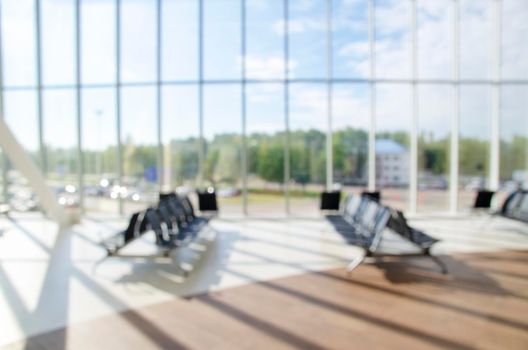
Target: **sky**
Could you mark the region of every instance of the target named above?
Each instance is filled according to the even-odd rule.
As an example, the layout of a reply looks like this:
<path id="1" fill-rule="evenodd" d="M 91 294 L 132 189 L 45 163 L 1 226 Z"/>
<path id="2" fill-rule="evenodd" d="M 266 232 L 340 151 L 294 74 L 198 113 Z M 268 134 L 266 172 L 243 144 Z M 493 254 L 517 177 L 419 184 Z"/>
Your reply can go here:
<path id="1" fill-rule="evenodd" d="M 241 22 L 240 0 L 204 0 L 204 80 L 238 80 L 241 76 L 241 63 L 245 62 L 248 79 L 283 79 L 285 73 L 283 0 L 247 0 L 247 39 L 245 58 L 241 54 Z M 325 79 L 327 72 L 326 0 L 291 0 L 289 4 L 289 77 L 293 79 Z M 198 81 L 198 2 L 193 0 L 163 0 L 162 17 L 162 80 L 167 81 Z M 1 0 L 3 79 L 6 87 L 34 87 L 36 82 L 34 0 Z M 81 71 L 83 84 L 113 84 L 116 78 L 115 3 L 110 0 L 83 0 L 81 20 Z M 122 0 L 121 77 L 123 83 L 155 82 L 157 70 L 156 53 L 156 2 L 152 0 Z M 368 78 L 370 73 L 368 37 L 368 9 L 366 0 L 333 0 L 333 77 L 338 78 Z M 42 0 L 42 77 L 44 85 L 72 85 L 75 78 L 74 0 Z M 410 1 L 392 0 L 376 0 L 376 77 L 386 79 L 410 79 L 412 75 L 411 54 Z M 452 75 L 451 0 L 418 0 L 418 77 L 424 79 L 450 79 Z M 490 79 L 492 58 L 492 5 L 496 2 L 489 0 L 460 0 L 460 75 L 462 79 Z M 503 0 L 502 77 L 509 80 L 528 79 L 528 0 Z M 115 93 L 111 88 L 84 88 L 82 95 L 83 131 L 84 147 L 101 148 L 116 142 Z M 127 87 L 122 89 L 122 140 L 130 138 L 137 143 L 156 144 L 156 99 L 155 86 Z M 164 140 L 198 135 L 198 98 L 196 84 L 165 86 L 162 93 L 162 136 Z M 241 131 L 241 84 L 221 85 L 209 84 L 204 87 L 204 134 L 209 139 L 217 133 Z M 284 85 L 275 83 L 249 85 L 247 91 L 248 132 L 276 132 L 284 129 Z M 75 146 L 75 95 L 72 89 L 46 91 L 43 96 L 44 130 L 45 142 L 57 147 Z M 303 83 L 290 86 L 290 129 L 316 128 L 325 131 L 327 123 L 327 92 L 325 84 Z M 368 84 L 339 84 L 333 86 L 332 107 L 334 128 L 368 128 L 370 101 Z M 377 85 L 376 124 L 379 131 L 410 130 L 412 94 L 409 84 L 386 84 Z M 419 130 L 440 138 L 450 134 L 451 92 L 449 85 L 419 85 Z M 461 87 L 460 114 L 460 135 L 489 139 L 491 116 L 489 87 L 475 84 Z M 37 149 L 36 94 L 31 91 L 12 90 L 5 93 L 5 117 L 26 148 Z M 524 85 L 509 85 L 502 88 L 502 136 L 528 135 L 528 87 Z"/>

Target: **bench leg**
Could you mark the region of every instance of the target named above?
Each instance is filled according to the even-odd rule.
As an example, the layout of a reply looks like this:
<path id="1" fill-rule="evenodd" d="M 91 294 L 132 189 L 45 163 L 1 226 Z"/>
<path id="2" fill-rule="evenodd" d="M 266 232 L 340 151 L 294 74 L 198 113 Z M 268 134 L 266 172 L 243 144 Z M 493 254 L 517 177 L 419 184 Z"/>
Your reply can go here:
<path id="1" fill-rule="evenodd" d="M 349 274 L 363 261 L 366 255 L 367 254 L 363 253 L 356 257 L 347 265 L 346 270 Z"/>
<path id="2" fill-rule="evenodd" d="M 441 259 L 436 256 L 428 254 L 428 255 L 441 269 L 442 274 L 448 274 L 448 270 L 446 265 Z"/>

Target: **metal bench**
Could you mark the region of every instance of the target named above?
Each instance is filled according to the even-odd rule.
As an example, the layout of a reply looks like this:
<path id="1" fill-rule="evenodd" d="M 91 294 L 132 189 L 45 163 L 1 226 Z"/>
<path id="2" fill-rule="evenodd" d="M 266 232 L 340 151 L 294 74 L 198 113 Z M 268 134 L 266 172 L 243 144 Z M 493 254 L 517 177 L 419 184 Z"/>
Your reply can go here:
<path id="1" fill-rule="evenodd" d="M 365 196 L 349 195 L 345 200 L 341 215 L 328 215 L 327 218 L 337 231 L 343 236 L 347 243 L 357 246 L 363 249 L 363 253 L 352 260 L 347 267 L 347 271 L 350 272 L 358 266 L 366 257 L 411 256 L 428 256 L 441 267 L 442 273 L 447 273 L 447 269 L 441 260 L 430 254 L 432 246 L 440 241 L 423 232 L 415 229 L 409 226 L 402 212 L 382 205 Z M 418 253 L 389 254 L 377 251 L 382 238 L 382 236 L 386 228 L 391 230 L 420 249 Z"/>
<path id="2" fill-rule="evenodd" d="M 172 249 L 186 245 L 196 237 L 201 230 L 205 228 L 208 221 L 206 218 L 196 216 L 190 200 L 186 197 L 180 197 L 173 193 L 166 195 L 160 195 L 160 203 L 155 207 L 149 208 L 144 211 L 135 213 L 131 216 L 129 223 L 126 229 L 102 241 L 101 245 L 105 247 L 108 256 L 113 256 L 118 255 L 119 251 L 136 239 L 140 237 L 145 233 L 151 231 L 155 234 L 155 241 L 157 246 L 163 249 L 165 256 Z"/>

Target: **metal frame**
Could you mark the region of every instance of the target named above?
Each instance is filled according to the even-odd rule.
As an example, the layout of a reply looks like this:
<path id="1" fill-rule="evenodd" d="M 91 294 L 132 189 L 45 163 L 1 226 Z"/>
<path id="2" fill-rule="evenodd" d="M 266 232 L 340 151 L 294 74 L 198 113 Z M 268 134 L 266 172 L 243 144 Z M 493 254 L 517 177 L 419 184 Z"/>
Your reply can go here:
<path id="1" fill-rule="evenodd" d="M 116 76 L 115 87 L 116 91 L 115 93 L 116 103 L 116 121 L 117 143 L 117 175 L 119 186 L 122 186 L 123 178 L 123 151 L 121 133 L 121 81 L 121 0 L 116 0 L 116 10 L 115 8 L 116 16 L 115 20 L 116 38 Z M 123 200 L 119 192 L 118 201 L 118 210 L 120 215 L 123 215 L 124 211 Z"/>
<path id="2" fill-rule="evenodd" d="M 411 10 L 410 22 L 411 28 L 411 60 L 410 60 L 412 75 L 412 82 L 411 86 L 412 90 L 412 113 L 410 130 L 410 155 L 409 200 L 409 211 L 416 214 L 417 208 L 418 184 L 418 134 L 419 112 L 419 94 L 417 82 L 418 78 L 417 40 L 417 0 L 410 0 Z"/>
<path id="3" fill-rule="evenodd" d="M 368 146 L 368 190 L 373 193 L 376 189 L 376 156 L 375 141 L 376 119 L 376 63 L 375 40 L 376 36 L 375 27 L 375 5 L 374 0 L 369 0 L 368 8 L 369 38 L 370 75 L 369 85 L 370 89 L 370 114 L 369 123 Z"/>
<path id="4" fill-rule="evenodd" d="M 47 158 L 43 128 L 43 98 L 42 69 L 42 58 L 41 35 L 41 25 L 40 0 L 35 0 L 35 40 L 36 62 L 36 77 L 37 99 L 37 112 L 38 134 L 40 158 L 40 166 L 45 178 L 47 175 Z"/>
<path id="5" fill-rule="evenodd" d="M 327 191 L 331 191 L 333 184 L 333 132 L 332 124 L 333 114 L 332 107 L 333 87 L 333 30 L 332 17 L 333 15 L 332 0 L 327 0 L 327 4 L 326 8 L 327 12 L 327 81 L 327 123 L 326 146 L 326 185 Z"/>
<path id="6" fill-rule="evenodd" d="M 76 39 L 75 48 L 76 70 L 76 110 L 77 132 L 77 148 L 78 180 L 78 184 L 79 206 L 82 212 L 84 212 L 84 160 L 82 142 L 83 144 L 82 129 L 82 105 L 81 82 L 81 9 L 80 5 L 82 0 L 75 0 L 75 35 Z"/>
<path id="7" fill-rule="evenodd" d="M 450 212 L 455 215 L 458 210 L 458 193 L 459 179 L 458 175 L 459 169 L 459 141 L 460 107 L 460 91 L 459 86 L 460 72 L 459 51 L 460 53 L 459 32 L 459 0 L 452 0 L 451 26 L 452 30 L 452 99 L 451 103 L 452 107 L 451 118 L 450 158 L 449 190 L 450 202 Z"/>
<path id="8" fill-rule="evenodd" d="M 289 73 L 289 0 L 283 0 L 283 20 L 284 26 L 283 28 L 284 32 L 283 34 L 284 38 L 283 45 L 284 55 L 283 59 L 284 63 L 284 118 L 285 125 L 284 146 L 284 179 L 285 209 L 286 215 L 290 215 L 291 211 L 290 200 L 290 131 L 289 104 L 289 88 L 290 84 Z"/>
<path id="9" fill-rule="evenodd" d="M 246 32 L 246 0 L 240 0 L 241 2 L 241 47 L 241 108 L 242 142 L 241 159 L 242 165 L 241 169 L 242 183 L 242 209 L 244 214 L 248 215 L 248 184 L 247 180 L 248 172 L 248 158 L 247 135 L 247 112 L 246 89 L 246 39 L 247 41 Z"/>
<path id="10" fill-rule="evenodd" d="M 290 214 L 290 85 L 295 84 L 310 83 L 327 84 L 326 183 L 327 190 L 333 185 L 332 108 L 334 84 L 369 84 L 370 94 L 370 112 L 368 142 L 368 189 L 373 192 L 376 187 L 376 154 L 375 150 L 376 126 L 376 88 L 379 83 L 409 84 L 412 88 L 411 162 L 409 191 L 411 212 L 417 210 L 417 161 L 418 113 L 418 89 L 421 84 L 447 85 L 452 87 L 452 99 L 449 174 L 449 210 L 456 214 L 458 207 L 459 154 L 460 85 L 487 85 L 490 91 L 492 115 L 489 184 L 492 189 L 498 189 L 500 170 L 500 135 L 501 87 L 509 85 L 528 85 L 528 80 L 503 80 L 500 73 L 502 48 L 502 0 L 492 0 L 492 39 L 490 47 L 492 51 L 491 74 L 490 79 L 460 79 L 460 57 L 459 0 L 452 0 L 452 75 L 450 79 L 420 79 L 418 75 L 417 38 L 417 0 L 408 0 L 412 8 L 410 17 L 411 33 L 411 50 L 412 79 L 391 79 L 377 78 L 375 45 L 376 39 L 376 0 L 368 0 L 368 12 L 370 71 L 368 78 L 333 78 L 333 0 L 326 0 L 326 19 L 327 71 L 326 78 L 307 79 L 291 78 L 289 69 L 290 49 L 289 34 L 290 6 L 288 0 L 283 0 L 283 47 L 284 75 L 282 79 L 248 79 L 246 75 L 247 20 L 246 15 L 247 5 L 245 0 L 240 0 L 241 22 L 240 28 L 241 42 L 240 51 L 242 58 L 240 79 L 204 79 L 204 0 L 197 1 L 198 15 L 198 80 L 162 81 L 162 12 L 163 0 L 156 0 L 157 32 L 156 39 L 157 43 L 156 54 L 157 68 L 155 81 L 121 83 L 121 0 L 115 0 L 116 72 L 115 83 L 103 84 L 83 84 L 81 80 L 81 30 L 82 0 L 75 0 L 75 51 L 76 69 L 75 82 L 71 84 L 59 84 L 43 85 L 42 75 L 41 0 L 34 0 L 35 49 L 36 81 L 34 86 L 4 86 L 0 72 L 0 113 L 3 118 L 3 94 L 7 91 L 29 90 L 36 91 L 37 121 L 41 169 L 46 177 L 47 167 L 43 109 L 43 91 L 55 89 L 71 89 L 76 91 L 77 148 L 79 169 L 78 180 L 81 206 L 83 205 L 84 169 L 83 159 L 82 88 L 114 88 L 116 105 L 117 177 L 121 185 L 123 178 L 122 129 L 121 103 L 123 86 L 149 86 L 157 88 L 157 113 L 158 173 L 160 189 L 165 183 L 163 168 L 162 111 L 162 86 L 190 85 L 198 87 L 198 110 L 199 136 L 198 140 L 199 166 L 197 186 L 203 186 L 205 154 L 204 123 L 204 85 L 235 84 L 241 86 L 242 150 L 242 170 L 243 212 L 247 214 L 248 202 L 247 95 L 247 84 L 282 84 L 284 91 L 284 182 L 285 212 Z M 3 166 L 3 193 L 7 196 L 7 168 Z M 123 214 L 123 200 L 118 198 L 119 212 Z M 3 64 L 0 56 L 0 71 Z"/>

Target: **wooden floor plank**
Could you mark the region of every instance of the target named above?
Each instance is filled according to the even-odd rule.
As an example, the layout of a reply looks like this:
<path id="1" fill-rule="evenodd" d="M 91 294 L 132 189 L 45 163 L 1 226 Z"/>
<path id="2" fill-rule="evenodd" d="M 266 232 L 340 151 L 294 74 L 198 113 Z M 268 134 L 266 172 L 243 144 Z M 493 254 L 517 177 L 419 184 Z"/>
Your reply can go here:
<path id="1" fill-rule="evenodd" d="M 380 262 L 360 266 L 350 276 L 342 269 L 309 273 L 302 275 L 257 283 L 204 295 L 193 296 L 185 299 L 177 298 L 171 301 L 121 313 L 100 319 L 74 325 L 68 328 L 42 334 L 8 346 L 3 349 L 60 349 L 66 347 L 72 349 L 257 349 L 415 349 L 528 349 L 528 252 L 508 252 L 458 255 L 443 257 L 451 273 L 447 276 L 438 273 L 433 265 L 424 260 Z"/>

